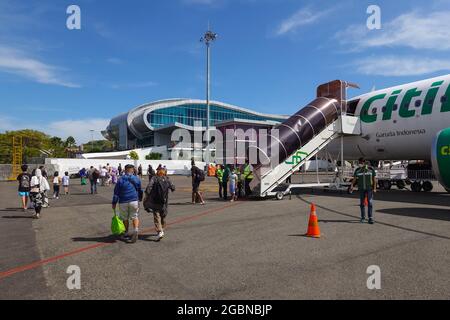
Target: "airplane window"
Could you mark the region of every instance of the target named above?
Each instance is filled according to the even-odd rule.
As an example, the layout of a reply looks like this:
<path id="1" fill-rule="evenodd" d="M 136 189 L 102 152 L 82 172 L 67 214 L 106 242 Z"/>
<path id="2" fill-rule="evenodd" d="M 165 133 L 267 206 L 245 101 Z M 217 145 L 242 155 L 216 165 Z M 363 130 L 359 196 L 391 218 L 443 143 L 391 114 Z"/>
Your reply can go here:
<path id="1" fill-rule="evenodd" d="M 441 97 L 441 103 L 445 103 L 447 100 L 447 96 L 445 95 Z"/>
<path id="2" fill-rule="evenodd" d="M 395 111 L 397 111 L 398 107 L 398 105 L 396 104 L 394 104 L 393 109 Z"/>
<path id="3" fill-rule="evenodd" d="M 385 113 L 386 111 L 386 106 L 382 108 L 382 112 Z"/>
<path id="4" fill-rule="evenodd" d="M 377 114 L 377 108 L 374 108 L 372 111 L 373 114 Z"/>
<path id="5" fill-rule="evenodd" d="M 417 107 L 420 107 L 422 103 L 422 101 L 421 100 L 417 100 L 415 103 L 416 108 Z"/>

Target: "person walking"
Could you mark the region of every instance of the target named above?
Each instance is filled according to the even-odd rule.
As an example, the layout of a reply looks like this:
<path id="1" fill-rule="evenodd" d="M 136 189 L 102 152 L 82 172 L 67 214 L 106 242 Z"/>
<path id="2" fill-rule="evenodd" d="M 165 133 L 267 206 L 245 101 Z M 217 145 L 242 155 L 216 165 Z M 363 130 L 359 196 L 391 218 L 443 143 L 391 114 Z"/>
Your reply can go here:
<path id="1" fill-rule="evenodd" d="M 193 159 L 191 163 L 192 167 L 191 169 L 192 185 L 192 204 L 196 204 L 198 200 L 202 205 L 206 205 L 203 198 L 199 190 L 199 189 L 201 182 L 205 180 L 205 175 L 204 171 L 200 169 L 195 165 L 195 161 Z M 161 170 L 166 171 L 161 166 Z"/>
<path id="2" fill-rule="evenodd" d="M 60 178 L 59 173 L 57 170 L 54 174 L 53 181 L 53 198 L 55 199 L 59 199 L 60 192 L 60 188 L 62 181 L 61 176 Z"/>
<path id="3" fill-rule="evenodd" d="M 166 219 L 168 212 L 169 196 L 169 190 L 173 192 L 175 191 L 175 187 L 166 174 L 164 170 L 158 170 L 155 176 L 152 177 L 145 191 L 144 208 L 147 212 L 153 213 L 155 227 L 158 234 L 158 240 L 160 240 L 165 236 L 164 232 L 166 225 Z"/>
<path id="4" fill-rule="evenodd" d="M 84 168 L 83 168 L 79 171 L 80 181 L 81 185 L 86 185 L 87 170 Z"/>
<path id="5" fill-rule="evenodd" d="M 119 162 L 119 165 L 117 169 L 118 171 L 118 175 L 121 176 L 122 174 L 123 168 L 122 170 L 122 166 Z"/>
<path id="6" fill-rule="evenodd" d="M 373 213 L 373 196 L 377 191 L 377 186 L 376 173 L 374 169 L 367 164 L 364 158 L 359 158 L 359 167 L 355 170 L 354 177 L 350 190 L 350 192 L 353 192 L 355 186 L 358 185 L 358 188 L 360 197 L 361 219 L 361 223 L 364 223 L 366 219 L 365 210 L 365 203 L 367 198 L 368 206 L 368 224 L 374 224 Z"/>
<path id="7" fill-rule="evenodd" d="M 231 171 L 229 179 L 230 184 L 229 185 L 231 198 L 231 202 L 233 202 L 237 200 L 237 195 L 236 190 L 237 192 L 237 186 L 238 176 L 235 169 L 232 171 Z"/>
<path id="8" fill-rule="evenodd" d="M 141 163 L 138 167 L 138 175 L 141 180 L 142 180 L 143 173 L 143 169 Z"/>
<path id="9" fill-rule="evenodd" d="M 222 182 L 223 198 L 226 202 L 228 199 L 228 183 L 231 173 L 231 171 L 229 165 L 225 165 L 225 168 L 223 172 Z"/>
<path id="10" fill-rule="evenodd" d="M 70 179 L 69 172 L 65 172 L 65 174 L 62 178 L 62 184 L 64 188 L 64 192 L 66 196 L 67 195 L 69 194 L 69 189 Z"/>
<path id="11" fill-rule="evenodd" d="M 45 203 L 46 193 L 50 188 L 49 184 L 46 178 L 42 176 L 42 171 L 39 169 L 35 169 L 35 176 L 32 177 L 30 185 L 31 189 L 30 190 L 30 198 L 32 203 L 35 210 L 35 215 L 34 213 L 33 218 L 38 219 L 40 218 L 42 208 Z"/>
<path id="12" fill-rule="evenodd" d="M 219 188 L 219 196 L 222 200 L 223 196 L 223 183 L 222 185 L 223 177 L 223 172 L 224 172 L 221 165 L 217 165 L 215 175 L 217 179 Z"/>
<path id="13" fill-rule="evenodd" d="M 24 212 L 26 212 L 28 208 L 28 202 L 30 194 L 31 186 L 31 182 L 32 176 L 28 172 L 28 166 L 26 165 L 22 165 L 21 167 L 22 173 L 17 176 L 18 186 L 18 193 L 21 201 L 22 207 Z"/>
<path id="14" fill-rule="evenodd" d="M 149 180 L 150 181 L 152 177 L 156 175 L 156 174 L 152 166 L 153 165 L 148 165 L 147 172 L 147 173 Z"/>
<path id="15" fill-rule="evenodd" d="M 252 193 L 250 186 L 250 184 L 252 181 L 254 177 L 253 176 L 253 168 L 250 164 L 248 159 L 247 159 L 244 167 L 245 191 L 246 198 L 247 197 L 249 197 Z"/>
<path id="16" fill-rule="evenodd" d="M 135 169 L 133 165 L 129 164 L 125 166 L 124 176 L 120 177 L 114 189 L 114 193 L 112 203 L 113 210 L 116 211 L 117 204 L 119 204 L 119 218 L 123 221 L 126 230 L 122 238 L 129 243 L 136 243 L 139 231 L 139 202 L 142 201 L 143 193 L 141 185 L 141 182 L 138 177 L 134 175 Z M 134 231 L 130 236 L 129 232 L 129 221 L 132 220 Z"/>
<path id="17" fill-rule="evenodd" d="M 101 168 L 100 172 L 100 176 L 101 186 L 106 186 L 108 172 L 106 167 L 105 166 Z"/>
<path id="18" fill-rule="evenodd" d="M 95 168 L 92 165 L 90 168 L 88 177 L 89 177 L 90 186 L 91 194 L 96 194 L 98 193 L 97 189 L 97 185 L 99 177 L 99 171 Z"/>

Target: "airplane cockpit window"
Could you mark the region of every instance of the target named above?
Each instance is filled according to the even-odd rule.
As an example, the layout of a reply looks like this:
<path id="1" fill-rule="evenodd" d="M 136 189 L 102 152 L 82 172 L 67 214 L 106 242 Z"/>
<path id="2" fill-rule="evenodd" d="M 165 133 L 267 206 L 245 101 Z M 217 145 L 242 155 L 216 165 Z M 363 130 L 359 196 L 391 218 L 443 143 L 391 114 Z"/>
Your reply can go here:
<path id="1" fill-rule="evenodd" d="M 354 115 L 356 111 L 357 106 L 360 101 L 360 99 L 356 99 L 358 100 L 353 100 L 348 102 L 347 105 L 347 114 L 350 115 Z"/>

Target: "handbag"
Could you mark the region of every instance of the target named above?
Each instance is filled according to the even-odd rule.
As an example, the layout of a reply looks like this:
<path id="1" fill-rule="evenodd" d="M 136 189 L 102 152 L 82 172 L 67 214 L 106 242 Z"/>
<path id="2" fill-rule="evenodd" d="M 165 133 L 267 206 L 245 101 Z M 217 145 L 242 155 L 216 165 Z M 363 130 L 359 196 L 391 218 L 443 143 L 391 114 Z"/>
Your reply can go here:
<path id="1" fill-rule="evenodd" d="M 124 224 L 122 220 L 117 215 L 115 210 L 113 210 L 114 216 L 113 214 L 111 225 L 111 230 L 113 235 L 120 235 L 124 233 L 125 233 L 126 229 Z"/>

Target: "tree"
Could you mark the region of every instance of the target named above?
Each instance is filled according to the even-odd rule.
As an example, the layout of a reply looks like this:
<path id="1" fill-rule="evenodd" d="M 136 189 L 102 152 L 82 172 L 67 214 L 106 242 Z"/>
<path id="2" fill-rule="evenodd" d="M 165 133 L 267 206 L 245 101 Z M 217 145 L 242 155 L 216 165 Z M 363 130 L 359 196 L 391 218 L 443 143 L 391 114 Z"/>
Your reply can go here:
<path id="1" fill-rule="evenodd" d="M 162 158 L 162 154 L 158 153 L 153 153 L 153 152 L 151 153 L 146 156 L 146 160 L 161 160 Z"/>
<path id="2" fill-rule="evenodd" d="M 76 139 L 75 141 L 74 137 L 70 136 L 66 139 L 65 143 L 66 147 L 71 148 L 76 146 Z"/>
<path id="3" fill-rule="evenodd" d="M 133 160 L 139 160 L 139 156 L 138 155 L 135 151 L 131 151 L 129 154 L 130 158 Z"/>

